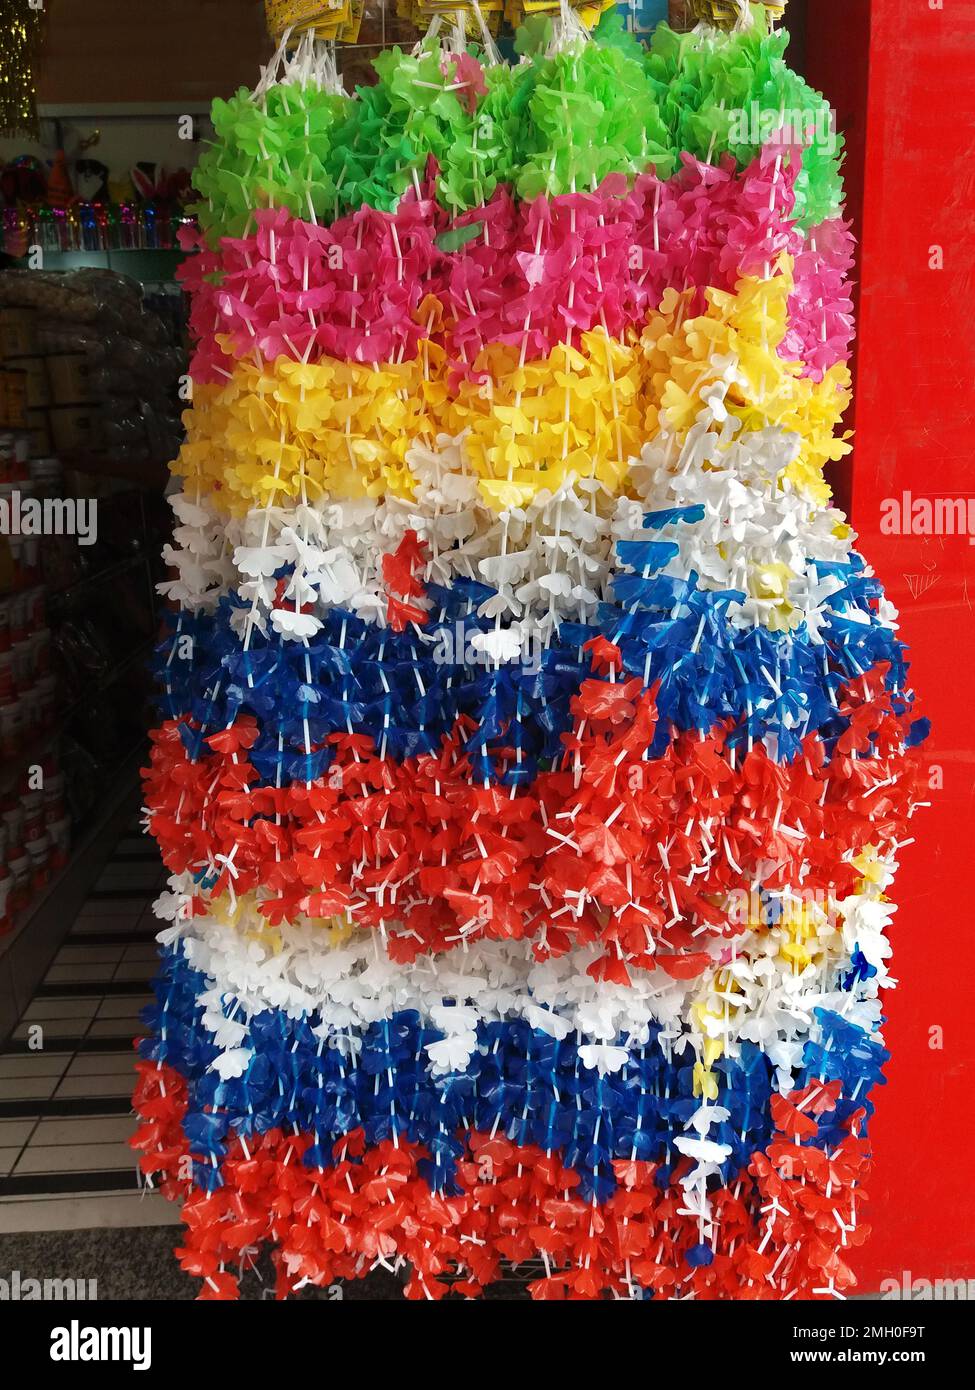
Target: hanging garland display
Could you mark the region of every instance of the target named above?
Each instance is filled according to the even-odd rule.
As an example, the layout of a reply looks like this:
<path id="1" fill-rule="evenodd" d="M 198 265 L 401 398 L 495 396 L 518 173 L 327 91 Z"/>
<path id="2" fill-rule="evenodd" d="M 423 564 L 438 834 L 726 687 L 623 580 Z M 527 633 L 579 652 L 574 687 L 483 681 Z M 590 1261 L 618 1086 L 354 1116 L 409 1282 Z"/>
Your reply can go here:
<path id="1" fill-rule="evenodd" d="M 43 33 L 43 7 L 26 0 L 0 0 L 0 137 L 25 136 L 36 140 L 40 137 L 37 109 L 36 66 Z"/>
<path id="2" fill-rule="evenodd" d="M 162 709 L 145 783 L 146 817 L 172 878 L 160 901 L 162 961 L 139 1062 L 137 1147 L 144 1174 L 183 1205 L 182 1263 L 209 1300 L 236 1297 L 242 1268 L 269 1248 L 281 1294 L 384 1267 L 402 1271 L 408 1297 L 477 1296 L 507 1262 L 535 1264 L 534 1298 L 820 1298 L 849 1290 L 861 1241 L 874 1086 L 881 1083 L 891 881 L 923 791 L 917 719 L 895 615 L 831 498 L 822 471 L 848 453 L 851 233 L 843 217 L 839 141 L 820 98 L 789 70 L 764 7 L 754 5 L 733 29 L 658 30 L 644 50 L 610 18 L 591 36 L 568 8 L 522 27 L 514 66 L 458 28 L 376 58 L 377 85 L 344 95 L 328 48 L 311 30 L 274 58 L 256 90 L 213 104 L 217 139 L 196 168 L 199 231 L 185 234 L 195 353 L 167 595 L 177 603 L 157 657 Z"/>

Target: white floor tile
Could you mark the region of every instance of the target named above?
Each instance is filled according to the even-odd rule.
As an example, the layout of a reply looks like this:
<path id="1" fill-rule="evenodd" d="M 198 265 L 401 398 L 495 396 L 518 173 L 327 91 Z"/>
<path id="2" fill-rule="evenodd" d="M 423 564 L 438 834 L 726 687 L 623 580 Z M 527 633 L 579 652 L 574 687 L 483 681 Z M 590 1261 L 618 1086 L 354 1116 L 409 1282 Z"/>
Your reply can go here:
<path id="1" fill-rule="evenodd" d="M 61 1019 L 30 1020 L 19 1025 L 12 1035 L 13 1040 L 31 1042 L 35 1039 L 37 1029 L 41 1030 L 46 1048 L 54 1050 L 64 1045 L 65 1040 L 77 1038 L 84 1035 L 89 1026 L 89 1019 L 85 1017 L 73 1017 Z"/>
<path id="2" fill-rule="evenodd" d="M 50 1099 L 60 1079 L 59 1075 L 36 1075 L 34 1076 L 23 1076 L 0 1080 L 0 1101 L 25 1101 Z"/>
<path id="3" fill-rule="evenodd" d="M 28 1040 L 39 1026 L 45 1048 L 0 1055 L 0 1100 L 14 1101 L 25 1115 L 0 1121 L 0 1175 L 79 1174 L 107 1170 L 119 1171 L 119 1191 L 104 1193 L 13 1195 L 0 1199 L 0 1233 L 80 1230 L 99 1227 L 177 1225 L 180 1209 L 149 1188 L 140 1193 L 127 1187 L 137 1165 L 137 1156 L 125 1142 L 139 1123 L 133 1114 L 30 1117 L 31 1103 L 54 1097 L 87 1101 L 97 1110 L 99 1100 L 127 1100 L 136 1081 L 135 1056 L 131 1050 L 74 1054 L 57 1040 L 79 1037 L 128 1040 L 147 1032 L 138 1014 L 155 1000 L 145 985 L 155 972 L 158 954 L 155 938 L 162 925 L 151 912 L 151 900 L 167 877 L 157 857 L 109 861 L 95 889 L 120 896 L 89 897 L 49 968 L 44 982 L 50 986 L 73 985 L 91 987 L 83 997 L 70 992 L 33 999 L 13 1037 Z M 136 821 L 125 830 L 119 851 L 142 857 L 153 845 Z M 103 996 L 100 986 L 110 981 L 132 989 L 131 994 Z M 104 935 L 105 941 L 88 942 L 92 935 Z"/>
<path id="4" fill-rule="evenodd" d="M 116 946 L 65 944 L 58 952 L 52 964 L 57 965 L 100 963 L 117 963 L 124 955 L 124 948 Z"/>
<path id="5" fill-rule="evenodd" d="M 128 868 L 123 872 L 107 874 L 96 884 L 95 891 L 105 893 L 123 893 L 127 896 L 142 896 L 152 893 L 157 884 L 158 869 L 152 866 L 141 868 Z"/>
<path id="6" fill-rule="evenodd" d="M 136 919 L 125 917 L 113 917 L 93 916 L 77 919 L 72 929 L 72 938 L 78 940 L 95 934 L 117 936 L 128 936 L 139 930 Z"/>
<path id="7" fill-rule="evenodd" d="M 151 939 L 145 942 L 125 947 L 122 958 L 123 962 L 131 962 L 138 961 L 155 965 L 159 957 L 158 945 Z"/>
<path id="8" fill-rule="evenodd" d="M 99 1053 L 80 1053 L 71 1061 L 67 1071 L 68 1076 L 84 1075 L 91 1076 L 126 1073 L 134 1076 L 135 1053 L 125 1052 Z"/>
<path id="9" fill-rule="evenodd" d="M 106 1194 L 74 1194 L 69 1198 L 55 1196 L 39 1198 L 8 1198 L 0 1200 L 0 1234 L 18 1234 L 22 1233 L 160 1226 L 178 1226 L 181 1220 L 179 1204 L 169 1201 L 156 1191 L 123 1191 Z"/>
<path id="10" fill-rule="evenodd" d="M 0 1058 L 0 1080 L 22 1077 L 45 1076 L 60 1076 L 71 1061 L 72 1054 L 40 1051 L 6 1054 Z"/>
<path id="11" fill-rule="evenodd" d="M 55 1093 L 57 1099 L 88 1097 L 117 1097 L 128 1096 L 133 1090 L 136 1078 L 134 1072 L 121 1072 L 96 1075 L 67 1075 L 60 1082 Z"/>
<path id="12" fill-rule="evenodd" d="M 97 1015 L 98 1020 L 114 1017 L 137 1017 L 140 1009 L 156 1002 L 153 995 L 140 993 L 132 995 L 109 996 L 102 1000 Z"/>
<path id="13" fill-rule="evenodd" d="M 15 1176 L 50 1174 L 73 1172 L 91 1172 L 114 1169 L 125 1170 L 134 1167 L 136 1159 L 135 1152 L 122 1142 L 69 1145 L 29 1145 L 21 1155 L 13 1170 Z"/>
<path id="14" fill-rule="evenodd" d="M 61 963 L 55 962 L 50 968 L 44 980 L 45 985 L 59 985 L 80 983 L 101 984 L 110 981 L 117 966 L 115 963 L 87 963 L 75 962 Z"/>
<path id="15" fill-rule="evenodd" d="M 26 1119 L 6 1119 L 0 1120 L 0 1147 L 7 1148 L 13 1146 L 19 1147 L 26 1143 L 36 1123 L 35 1119 L 30 1118 Z"/>
<path id="16" fill-rule="evenodd" d="M 118 964 L 112 977 L 113 982 L 118 981 L 129 981 L 144 982 L 149 979 L 155 972 L 152 965 L 151 960 L 128 960 Z"/>
<path id="17" fill-rule="evenodd" d="M 44 997 L 33 1001 L 25 1011 L 22 1022 L 41 1022 L 54 1019 L 81 1019 L 93 1017 L 100 1001 L 100 996 L 80 996 L 75 998 L 63 997 Z"/>
<path id="18" fill-rule="evenodd" d="M 41 1118 L 31 1138 L 31 1147 L 67 1145 L 74 1146 L 124 1143 L 135 1130 L 137 1123 L 135 1116 L 93 1116 Z"/>
<path id="19" fill-rule="evenodd" d="M 135 893 L 121 898 L 88 899 L 79 912 L 79 918 L 97 917 L 108 918 L 127 917 L 137 920 L 146 907 L 146 893 Z"/>
<path id="20" fill-rule="evenodd" d="M 124 1017 L 106 1018 L 95 1021 L 88 1026 L 87 1037 L 92 1038 L 133 1038 L 146 1036 L 148 1030 L 146 1025 L 139 1017 Z"/>

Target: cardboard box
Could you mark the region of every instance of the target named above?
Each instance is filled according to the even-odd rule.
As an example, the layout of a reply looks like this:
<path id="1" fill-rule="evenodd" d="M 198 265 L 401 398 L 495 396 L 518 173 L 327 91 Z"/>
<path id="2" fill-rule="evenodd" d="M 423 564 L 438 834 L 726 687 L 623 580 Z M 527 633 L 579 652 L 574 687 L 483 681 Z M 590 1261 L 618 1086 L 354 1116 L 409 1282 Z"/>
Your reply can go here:
<path id="1" fill-rule="evenodd" d="M 28 409 L 45 408 L 51 404 L 51 391 L 44 357 L 40 355 L 29 355 L 7 359 L 7 366 L 15 370 L 23 371 L 25 375 L 26 397 L 26 405 Z"/>
<path id="2" fill-rule="evenodd" d="M 12 358 L 37 355 L 37 344 L 35 328 L 35 314 L 33 310 L 20 307 L 6 307 L 0 310 L 0 355 L 6 360 Z"/>
<path id="3" fill-rule="evenodd" d="M 4 370 L 5 398 L 5 422 L 8 428 L 15 430 L 26 429 L 27 391 L 26 373 L 21 369 L 8 368 Z"/>
<path id="4" fill-rule="evenodd" d="M 50 456 L 52 452 L 52 440 L 48 412 L 47 408 L 29 408 L 26 413 L 27 421 L 27 430 L 29 438 L 29 458 L 45 458 Z"/>
<path id="5" fill-rule="evenodd" d="M 48 413 L 53 451 L 58 455 L 84 453 L 96 447 L 98 429 L 97 412 L 89 405 L 58 405 L 50 408 Z"/>
<path id="6" fill-rule="evenodd" d="M 47 376 L 50 386 L 52 400 L 55 405 L 87 404 L 93 401 L 88 358 L 84 353 L 59 353 L 49 355 L 46 360 L 47 366 Z"/>

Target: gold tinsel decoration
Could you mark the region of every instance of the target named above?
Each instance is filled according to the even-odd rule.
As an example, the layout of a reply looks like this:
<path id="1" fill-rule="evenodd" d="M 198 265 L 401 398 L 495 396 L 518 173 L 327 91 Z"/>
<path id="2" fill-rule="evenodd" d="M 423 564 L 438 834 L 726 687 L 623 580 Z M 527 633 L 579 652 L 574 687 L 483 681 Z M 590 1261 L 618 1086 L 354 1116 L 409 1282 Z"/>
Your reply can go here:
<path id="1" fill-rule="evenodd" d="M 37 139 L 39 132 L 36 98 L 36 75 L 35 68 L 40 42 L 43 11 L 30 6 L 27 0 L 0 0 L 0 136 L 22 135 Z"/>
<path id="2" fill-rule="evenodd" d="M 310 28 L 321 39 L 336 39 L 341 42 L 356 42 L 363 17 L 364 0 L 265 0 L 266 27 L 276 43 L 289 31 L 296 37 Z"/>
<path id="3" fill-rule="evenodd" d="M 779 20 L 784 12 L 786 0 L 781 0 L 777 3 L 749 4 L 747 0 L 688 0 L 688 6 L 692 19 L 697 22 L 702 21 L 723 29 L 733 28 L 736 24 L 746 21 L 750 10 L 764 8 L 773 20 Z"/>

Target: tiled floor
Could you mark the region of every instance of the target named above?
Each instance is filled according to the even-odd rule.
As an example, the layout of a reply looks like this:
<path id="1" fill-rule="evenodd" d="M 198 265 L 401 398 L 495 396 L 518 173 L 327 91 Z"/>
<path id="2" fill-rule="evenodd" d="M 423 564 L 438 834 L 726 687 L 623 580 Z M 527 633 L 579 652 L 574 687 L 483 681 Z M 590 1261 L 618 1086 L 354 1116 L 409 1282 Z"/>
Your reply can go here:
<path id="1" fill-rule="evenodd" d="M 0 1053 L 0 1233 L 166 1224 L 178 1221 L 178 1212 L 156 1194 L 141 1189 L 133 1152 L 125 1142 L 136 1126 L 129 1102 L 134 1081 L 132 1039 L 141 1031 L 140 1011 L 151 999 L 149 984 L 154 971 L 156 922 L 150 904 L 166 877 L 154 849 L 135 823 L 125 832 L 18 1025 Z"/>

